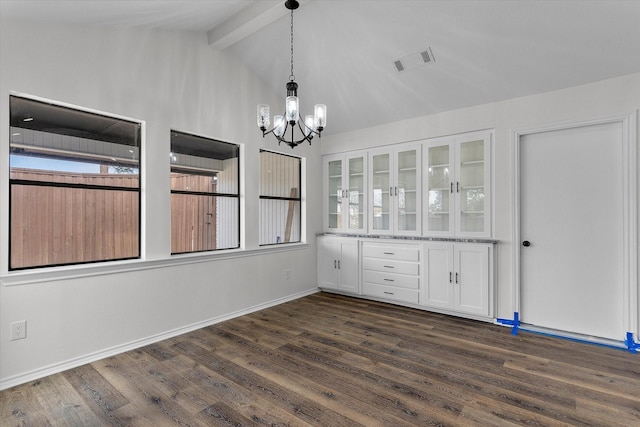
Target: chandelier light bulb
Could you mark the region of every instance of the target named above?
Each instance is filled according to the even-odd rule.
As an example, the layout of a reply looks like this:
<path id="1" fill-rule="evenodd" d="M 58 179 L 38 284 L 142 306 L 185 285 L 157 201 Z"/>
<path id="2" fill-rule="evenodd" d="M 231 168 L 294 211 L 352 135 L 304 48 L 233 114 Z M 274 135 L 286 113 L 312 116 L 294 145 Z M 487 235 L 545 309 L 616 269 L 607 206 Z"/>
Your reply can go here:
<path id="1" fill-rule="evenodd" d="M 314 116 L 310 115 L 306 115 L 308 116 L 305 116 L 304 125 L 304 135 L 308 137 L 311 133 L 311 132 L 315 130 L 315 120 Z"/>
<path id="2" fill-rule="evenodd" d="M 320 131 L 325 128 L 326 124 L 326 109 L 327 109 L 326 105 L 322 104 L 316 104 L 314 108 L 314 113 L 316 125 L 316 130 Z"/>
<path id="3" fill-rule="evenodd" d="M 283 116 L 281 115 L 275 115 L 274 118 L 274 129 L 273 131 L 276 136 L 281 137 L 284 133 L 285 129 L 285 125 L 286 123 Z"/>
<path id="4" fill-rule="evenodd" d="M 299 100 L 297 96 L 288 96 L 286 99 L 286 106 L 285 111 L 286 119 L 289 124 L 294 125 L 299 119 Z"/>
<path id="5" fill-rule="evenodd" d="M 257 124 L 260 129 L 265 130 L 269 127 L 270 123 L 270 111 L 269 105 L 265 104 L 259 104 L 257 107 Z"/>

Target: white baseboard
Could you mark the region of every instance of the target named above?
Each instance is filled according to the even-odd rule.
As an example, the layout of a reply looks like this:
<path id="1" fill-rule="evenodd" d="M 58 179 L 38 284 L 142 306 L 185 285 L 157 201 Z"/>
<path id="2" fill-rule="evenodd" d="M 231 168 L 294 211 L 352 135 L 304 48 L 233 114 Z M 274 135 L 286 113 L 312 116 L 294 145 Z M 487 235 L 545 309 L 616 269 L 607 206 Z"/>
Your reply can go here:
<path id="1" fill-rule="evenodd" d="M 148 337 L 123 344 L 47 366 L 9 377 L 0 379 L 0 390 L 3 390 L 77 367 L 138 348 L 209 326 L 228 320 L 301 298 L 319 292 L 319 289 L 315 288 L 294 294 L 220 316 Z"/>

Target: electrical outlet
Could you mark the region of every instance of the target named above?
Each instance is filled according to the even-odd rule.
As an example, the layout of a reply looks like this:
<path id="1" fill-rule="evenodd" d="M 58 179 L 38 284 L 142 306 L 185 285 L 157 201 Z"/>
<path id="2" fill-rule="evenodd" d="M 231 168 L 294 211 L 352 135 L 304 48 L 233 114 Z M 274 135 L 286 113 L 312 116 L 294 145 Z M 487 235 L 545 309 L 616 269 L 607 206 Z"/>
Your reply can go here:
<path id="1" fill-rule="evenodd" d="M 287 270 L 284 270 L 284 275 L 286 280 L 289 280 L 291 277 L 291 271 L 289 269 L 285 269 Z"/>
<path id="2" fill-rule="evenodd" d="M 13 341 L 14 340 L 26 339 L 26 330 L 27 324 L 26 320 L 22 320 L 24 321 L 19 321 L 11 323 L 11 335 L 10 339 Z"/>

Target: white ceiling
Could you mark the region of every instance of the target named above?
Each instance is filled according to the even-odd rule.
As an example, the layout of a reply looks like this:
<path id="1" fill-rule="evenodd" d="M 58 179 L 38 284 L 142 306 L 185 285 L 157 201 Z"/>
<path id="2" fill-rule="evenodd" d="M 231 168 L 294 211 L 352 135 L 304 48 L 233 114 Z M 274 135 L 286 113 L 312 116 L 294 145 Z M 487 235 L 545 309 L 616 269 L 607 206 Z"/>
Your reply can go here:
<path id="1" fill-rule="evenodd" d="M 325 103 L 328 107 L 327 133 L 342 132 L 388 122 L 573 86 L 640 71 L 640 0 L 498 0 L 430 0 L 306 0 L 295 12 L 295 73 L 304 112 L 311 112 L 313 103 Z M 225 49 L 255 71 L 276 92 L 284 96 L 290 70 L 289 47 L 290 17 L 281 0 L 133 0 L 115 1 L 93 0 L 0 0 L 1 19 L 31 20 L 72 24 L 139 26 L 167 29 L 207 32 L 213 48 Z M 398 73 L 392 63 L 405 55 L 422 51 L 431 47 L 436 62 Z"/>

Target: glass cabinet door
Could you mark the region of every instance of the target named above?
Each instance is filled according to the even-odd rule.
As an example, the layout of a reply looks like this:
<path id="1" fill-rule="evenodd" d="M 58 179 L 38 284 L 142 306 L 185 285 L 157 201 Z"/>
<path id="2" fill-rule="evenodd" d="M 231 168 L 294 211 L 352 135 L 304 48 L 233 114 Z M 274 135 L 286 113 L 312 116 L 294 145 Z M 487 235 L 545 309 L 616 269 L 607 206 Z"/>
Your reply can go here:
<path id="1" fill-rule="evenodd" d="M 428 204 L 427 220 L 425 225 L 426 231 L 447 233 L 451 231 L 454 216 L 452 211 L 451 213 L 453 198 L 451 195 L 453 191 L 453 181 L 450 175 L 451 171 L 451 156 L 453 153 L 449 144 L 427 147 L 427 177 L 426 177 Z"/>
<path id="2" fill-rule="evenodd" d="M 396 168 L 395 172 L 396 178 L 396 182 L 393 188 L 394 194 L 395 207 L 394 218 L 396 222 L 395 227 L 397 231 L 414 231 L 418 230 L 419 219 L 420 199 L 418 190 L 419 180 L 419 152 L 417 148 L 396 152 L 395 160 Z"/>
<path id="3" fill-rule="evenodd" d="M 371 155 L 370 167 L 371 185 L 370 197 L 372 198 L 370 202 L 371 209 L 370 214 L 371 221 L 370 226 L 371 230 L 376 231 L 390 231 L 390 187 L 391 183 L 390 168 L 391 157 L 389 152 L 385 153 L 375 154 Z"/>
<path id="4" fill-rule="evenodd" d="M 459 219 L 458 231 L 463 234 L 466 233 L 482 233 L 486 231 L 486 218 L 485 213 L 487 188 L 486 190 L 485 163 L 485 152 L 486 144 L 484 139 L 468 141 L 461 141 L 457 143 L 458 157 L 458 175 L 456 185 L 456 191 L 458 203 Z"/>
<path id="5" fill-rule="evenodd" d="M 347 227 L 352 230 L 365 230 L 365 211 L 366 207 L 365 186 L 365 160 L 364 156 L 360 156 L 347 159 L 348 165 L 347 186 L 348 190 L 347 199 L 348 200 Z"/>
<path id="6" fill-rule="evenodd" d="M 327 163 L 327 181 L 328 187 L 327 195 L 328 199 L 327 224 L 327 228 L 332 229 L 341 229 L 343 226 L 343 196 L 344 192 L 342 184 L 342 175 L 343 161 L 339 159 L 332 160 Z"/>

